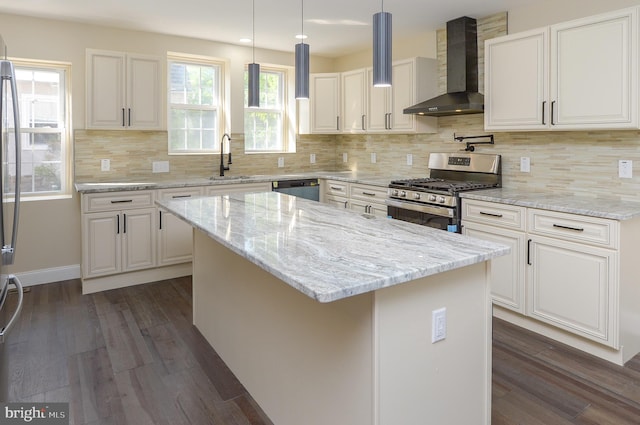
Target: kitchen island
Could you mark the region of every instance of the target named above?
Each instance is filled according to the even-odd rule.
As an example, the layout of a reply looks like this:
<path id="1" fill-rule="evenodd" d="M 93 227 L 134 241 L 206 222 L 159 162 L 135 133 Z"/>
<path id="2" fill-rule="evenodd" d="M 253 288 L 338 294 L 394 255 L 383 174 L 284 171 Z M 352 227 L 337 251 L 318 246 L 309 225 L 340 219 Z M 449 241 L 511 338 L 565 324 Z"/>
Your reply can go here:
<path id="1" fill-rule="evenodd" d="M 273 192 L 156 201 L 158 205 L 194 226 L 193 322 L 276 425 L 367 424 L 396 425 L 426 423 L 449 424 L 488 424 L 490 420 L 491 356 L 491 311 L 488 276 L 491 259 L 508 253 L 508 247 L 395 220 L 376 218 Z M 445 308 L 445 339 L 432 343 L 432 312 Z"/>

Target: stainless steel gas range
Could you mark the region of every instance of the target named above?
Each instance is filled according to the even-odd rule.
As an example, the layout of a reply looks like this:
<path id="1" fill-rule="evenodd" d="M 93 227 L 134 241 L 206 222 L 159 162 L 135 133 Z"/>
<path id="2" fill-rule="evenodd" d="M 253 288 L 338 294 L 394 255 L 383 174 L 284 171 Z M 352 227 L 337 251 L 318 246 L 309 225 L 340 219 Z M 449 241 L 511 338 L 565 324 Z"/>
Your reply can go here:
<path id="1" fill-rule="evenodd" d="M 389 184 L 387 203 L 388 215 L 393 218 L 454 232 L 461 233 L 461 204 L 459 194 L 465 191 L 501 187 L 501 155 L 466 153 L 431 153 L 429 159 L 430 176 L 426 178 L 395 180 Z"/>

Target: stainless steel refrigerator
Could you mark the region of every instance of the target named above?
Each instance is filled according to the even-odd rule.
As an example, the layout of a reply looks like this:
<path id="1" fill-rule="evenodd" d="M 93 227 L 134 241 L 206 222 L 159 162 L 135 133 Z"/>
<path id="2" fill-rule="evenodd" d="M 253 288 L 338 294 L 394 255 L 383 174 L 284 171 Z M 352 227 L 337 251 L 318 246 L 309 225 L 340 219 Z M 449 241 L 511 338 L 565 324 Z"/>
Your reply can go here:
<path id="1" fill-rule="evenodd" d="M 18 97 L 13 62 L 6 60 L 6 48 L 0 35 L 0 53 L 4 59 L 0 59 L 0 133 L 1 137 L 0 156 L 0 196 L 2 203 L 0 210 L 0 241 L 1 245 L 0 266 L 0 402 L 8 402 L 8 378 L 9 364 L 7 344 L 7 338 L 20 313 L 23 301 L 23 290 L 20 281 L 12 274 L 7 266 L 13 264 L 16 251 L 20 198 L 21 161 L 20 156 L 21 148 L 18 103 Z M 9 298 L 17 296 L 17 303 Z"/>

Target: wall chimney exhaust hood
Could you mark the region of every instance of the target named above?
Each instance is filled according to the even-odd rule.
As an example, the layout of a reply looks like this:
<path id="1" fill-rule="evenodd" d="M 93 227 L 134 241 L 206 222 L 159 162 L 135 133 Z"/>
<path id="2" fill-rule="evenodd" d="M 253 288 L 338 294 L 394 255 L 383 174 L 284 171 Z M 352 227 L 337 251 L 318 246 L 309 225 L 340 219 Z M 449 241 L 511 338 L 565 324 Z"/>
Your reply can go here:
<path id="1" fill-rule="evenodd" d="M 475 19 L 467 17 L 463 17 L 447 22 L 447 93 L 409 107 L 403 110 L 404 114 L 414 114 L 430 116 L 443 116 L 484 113 L 484 96 L 478 92 L 478 64 L 477 41 L 477 24 Z"/>

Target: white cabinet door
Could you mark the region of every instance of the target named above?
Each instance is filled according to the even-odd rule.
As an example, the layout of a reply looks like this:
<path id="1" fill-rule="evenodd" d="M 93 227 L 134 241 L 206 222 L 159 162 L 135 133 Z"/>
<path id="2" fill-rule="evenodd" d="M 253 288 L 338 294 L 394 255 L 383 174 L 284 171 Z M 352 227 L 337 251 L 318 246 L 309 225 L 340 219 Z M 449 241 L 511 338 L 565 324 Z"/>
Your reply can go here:
<path id="1" fill-rule="evenodd" d="M 192 227 L 183 220 L 166 211 L 160 209 L 158 213 L 158 226 L 159 230 L 158 245 L 158 265 L 178 264 L 192 261 L 193 236 Z M 164 189 L 158 191 L 158 199 L 179 199 L 190 198 L 202 195 L 202 188 L 197 187 L 186 189 Z"/>
<path id="2" fill-rule="evenodd" d="M 156 229 L 155 220 L 156 208 L 149 208 L 147 209 L 138 209 L 128 210 L 121 213 L 122 221 L 122 237 L 123 271 L 129 271 L 149 268 L 156 265 Z"/>
<path id="3" fill-rule="evenodd" d="M 544 28 L 489 40 L 485 44 L 485 112 L 484 117 L 486 130 L 508 130 L 512 129 L 525 130 L 549 129 L 549 113 L 550 105 L 547 100 L 549 91 L 548 42 L 548 29 Z"/>
<path id="4" fill-rule="evenodd" d="M 367 101 L 366 79 L 366 70 L 362 69 L 354 71 L 343 73 L 341 78 L 342 96 L 343 132 L 350 133 L 360 133 L 366 130 L 366 110 L 365 106 Z"/>
<path id="5" fill-rule="evenodd" d="M 511 252 L 507 255 L 491 260 L 491 290 L 492 300 L 496 304 L 525 315 L 525 276 L 526 246 L 525 233 L 491 226 L 468 222 L 463 222 L 463 234 L 480 239 L 502 244 L 511 247 Z"/>
<path id="6" fill-rule="evenodd" d="M 616 311 L 617 299 L 616 281 L 617 255 L 615 251 L 538 236 L 531 236 L 528 271 L 529 287 L 527 297 L 527 309 L 530 316 L 590 339 L 618 348 L 615 330 L 617 329 Z"/>
<path id="7" fill-rule="evenodd" d="M 96 51 L 87 50 L 86 65 L 86 128 L 113 128 L 120 129 L 125 128 L 125 114 L 126 54 L 118 52 Z"/>
<path id="8" fill-rule="evenodd" d="M 551 80 L 552 125 L 559 129 L 600 128 L 637 128 L 637 36 L 637 9 L 633 8 L 598 16 L 551 26 L 551 68 L 553 73 Z"/>
<path id="9" fill-rule="evenodd" d="M 152 130 L 163 129 L 163 121 L 162 60 L 157 57 L 87 49 L 86 56 L 86 127 L 92 129 L 123 129 Z"/>
<path id="10" fill-rule="evenodd" d="M 163 99 L 161 86 L 162 70 L 162 62 L 156 57 L 129 54 L 127 58 L 127 126 L 131 128 L 140 129 L 161 129 L 163 120 L 162 117 L 162 109 Z"/>
<path id="11" fill-rule="evenodd" d="M 367 83 L 368 97 L 366 119 L 366 127 L 368 131 L 385 131 L 391 129 L 390 118 L 392 87 L 375 87 L 373 84 L 373 69 L 367 69 Z M 395 85 L 395 78 L 391 83 Z M 395 71 L 392 75 L 395 77 Z"/>
<path id="12" fill-rule="evenodd" d="M 331 134 L 340 132 L 340 73 L 327 73 L 325 74 L 312 74 L 310 77 L 310 97 L 311 133 L 322 134 Z"/>
<path id="13" fill-rule="evenodd" d="M 105 212 L 99 213 L 85 214 L 82 221 L 83 249 L 82 253 L 83 261 L 83 276 L 85 278 L 117 273 L 121 272 L 121 256 L 120 217 L 118 212 Z"/>

